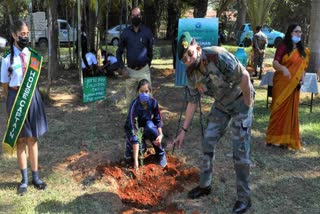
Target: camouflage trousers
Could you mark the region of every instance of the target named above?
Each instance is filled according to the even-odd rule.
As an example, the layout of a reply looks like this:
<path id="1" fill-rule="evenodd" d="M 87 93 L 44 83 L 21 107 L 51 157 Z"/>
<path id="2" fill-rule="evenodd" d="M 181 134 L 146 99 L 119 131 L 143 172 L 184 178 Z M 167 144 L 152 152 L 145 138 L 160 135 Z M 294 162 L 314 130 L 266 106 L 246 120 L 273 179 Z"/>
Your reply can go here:
<path id="1" fill-rule="evenodd" d="M 200 177 L 200 187 L 206 187 L 212 184 L 212 175 L 214 170 L 213 163 L 215 156 L 215 147 L 225 132 L 225 131 L 229 124 L 232 132 L 233 157 L 236 176 L 236 181 L 238 200 L 245 201 L 250 197 L 249 177 L 250 161 L 249 157 L 251 136 L 252 114 L 253 108 L 249 108 L 241 113 L 227 113 L 213 106 L 208 118 L 208 125 L 206 131 L 205 137 L 202 143 L 203 154 L 202 157 Z"/>
<path id="2" fill-rule="evenodd" d="M 260 70 L 261 72 L 264 68 L 264 64 L 263 63 L 265 55 L 264 53 L 262 54 L 258 52 L 255 51 L 254 54 L 254 60 L 253 58 L 254 64 L 254 70 L 256 73 L 259 66 Z"/>

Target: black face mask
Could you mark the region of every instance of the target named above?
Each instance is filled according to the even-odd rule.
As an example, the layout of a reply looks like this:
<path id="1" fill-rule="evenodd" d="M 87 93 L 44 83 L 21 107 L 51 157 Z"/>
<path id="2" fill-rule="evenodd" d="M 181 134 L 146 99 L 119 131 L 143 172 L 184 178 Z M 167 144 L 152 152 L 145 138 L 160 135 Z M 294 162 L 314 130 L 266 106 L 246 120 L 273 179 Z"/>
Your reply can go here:
<path id="1" fill-rule="evenodd" d="M 29 38 L 27 37 L 19 37 L 21 36 L 17 37 L 20 39 L 17 41 L 18 46 L 22 49 L 23 49 L 28 46 L 29 42 Z"/>
<path id="2" fill-rule="evenodd" d="M 132 21 L 133 26 L 138 27 L 139 26 L 141 22 L 141 18 L 139 17 L 134 17 L 133 16 Z"/>

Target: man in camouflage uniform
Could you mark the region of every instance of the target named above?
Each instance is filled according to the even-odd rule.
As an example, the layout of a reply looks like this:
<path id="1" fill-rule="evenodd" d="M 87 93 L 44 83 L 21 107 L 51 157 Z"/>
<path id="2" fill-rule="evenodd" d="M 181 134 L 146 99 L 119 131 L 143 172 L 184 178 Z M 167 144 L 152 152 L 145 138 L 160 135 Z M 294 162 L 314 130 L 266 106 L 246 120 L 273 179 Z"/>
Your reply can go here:
<path id="1" fill-rule="evenodd" d="M 267 46 L 267 37 L 261 30 L 262 27 L 261 26 L 257 26 L 256 29 L 256 34 L 254 35 L 253 42 L 254 60 L 254 77 L 258 76 L 257 75 L 257 71 L 258 67 L 260 68 L 259 77 L 259 79 L 261 79 L 264 66 L 263 63 L 265 54 L 265 50 Z"/>
<path id="2" fill-rule="evenodd" d="M 251 132 L 252 116 L 254 97 L 254 89 L 250 81 L 250 76 L 248 72 L 234 56 L 225 49 L 217 46 L 202 48 L 198 46 L 194 38 L 192 38 L 188 32 L 183 33 L 178 42 L 178 51 L 179 59 L 183 61 L 187 67 L 186 71 L 188 80 L 188 103 L 185 115 L 185 120 L 179 134 L 173 143 L 179 147 L 184 143 L 185 134 L 188 130 L 200 98 L 201 94 L 205 94 L 214 98 L 215 100 L 208 117 L 208 122 L 205 137 L 202 143 L 203 152 L 202 161 L 200 168 L 200 184 L 188 193 L 188 197 L 193 199 L 201 196 L 210 194 L 211 188 L 213 169 L 213 160 L 215 156 L 215 148 L 229 124 L 232 130 L 233 156 L 236 175 L 237 194 L 238 198 L 236 203 L 233 208 L 233 213 L 243 213 L 251 206 L 249 182 L 249 175 L 250 163 L 249 156 Z"/>

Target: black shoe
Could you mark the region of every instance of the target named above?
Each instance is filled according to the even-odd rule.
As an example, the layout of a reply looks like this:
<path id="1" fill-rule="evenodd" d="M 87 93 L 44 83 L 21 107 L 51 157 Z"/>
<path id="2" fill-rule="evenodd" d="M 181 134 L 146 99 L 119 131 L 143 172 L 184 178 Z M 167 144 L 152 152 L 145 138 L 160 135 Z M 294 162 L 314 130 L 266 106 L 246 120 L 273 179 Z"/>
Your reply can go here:
<path id="1" fill-rule="evenodd" d="M 27 193 L 27 186 L 22 186 L 22 184 L 21 182 L 18 186 L 17 190 L 17 194 L 22 196 L 23 195 Z"/>
<path id="2" fill-rule="evenodd" d="M 241 214 L 246 212 L 251 206 L 251 202 L 250 198 L 247 202 L 237 201 L 236 202 L 234 206 L 232 211 L 233 213 L 234 214 Z"/>
<path id="3" fill-rule="evenodd" d="M 188 198 L 195 199 L 205 195 L 209 195 L 211 191 L 211 186 L 210 186 L 203 188 L 199 187 L 201 186 L 197 186 L 188 193 Z"/>
<path id="4" fill-rule="evenodd" d="M 32 182 L 33 186 L 37 189 L 40 190 L 42 190 L 46 189 L 46 185 L 47 186 L 45 182 L 37 183 L 33 181 Z"/>

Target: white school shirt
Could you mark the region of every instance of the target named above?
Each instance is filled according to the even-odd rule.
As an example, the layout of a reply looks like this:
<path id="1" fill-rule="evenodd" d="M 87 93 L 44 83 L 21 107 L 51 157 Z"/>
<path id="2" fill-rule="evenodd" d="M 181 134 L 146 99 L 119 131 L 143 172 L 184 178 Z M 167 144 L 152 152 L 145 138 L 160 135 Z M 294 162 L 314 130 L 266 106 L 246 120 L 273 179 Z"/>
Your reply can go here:
<path id="1" fill-rule="evenodd" d="M 89 52 L 85 54 L 85 56 L 87 60 L 89 66 L 93 64 L 97 64 L 97 60 L 95 55 L 93 53 Z M 82 65 L 82 69 L 84 69 L 86 67 L 82 59 L 81 67 Z"/>
<path id="2" fill-rule="evenodd" d="M 11 87 L 20 86 L 24 77 L 22 69 L 22 62 L 21 58 L 19 54 L 22 52 L 25 56 L 24 59 L 25 59 L 25 63 L 27 63 L 30 56 L 30 52 L 28 48 L 24 48 L 21 52 L 17 47 L 13 46 L 14 54 L 13 62 L 12 66 L 13 70 L 12 74 L 9 77 L 8 69 L 10 66 L 10 61 L 11 53 L 6 56 L 7 57 L 2 58 L 1 69 L 1 82 L 4 83 L 9 83 L 9 87 Z"/>
<path id="3" fill-rule="evenodd" d="M 107 61 L 110 61 L 110 65 L 111 65 L 117 62 L 117 58 L 114 56 L 108 56 L 107 59 Z"/>

